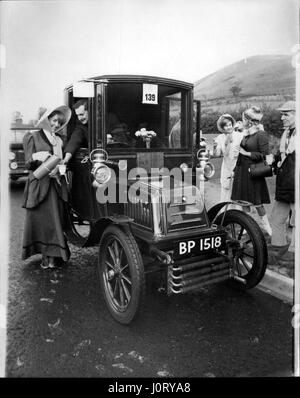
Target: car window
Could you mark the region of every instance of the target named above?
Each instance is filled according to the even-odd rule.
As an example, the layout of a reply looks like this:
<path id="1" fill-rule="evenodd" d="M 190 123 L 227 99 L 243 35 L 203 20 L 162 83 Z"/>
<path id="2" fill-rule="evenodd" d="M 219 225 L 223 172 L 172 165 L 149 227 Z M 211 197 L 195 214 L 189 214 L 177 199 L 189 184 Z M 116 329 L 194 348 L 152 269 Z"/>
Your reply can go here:
<path id="1" fill-rule="evenodd" d="M 186 136 L 186 111 L 187 91 L 179 88 L 165 85 L 161 85 L 138 83 L 110 83 L 107 89 L 107 111 L 105 121 L 106 143 L 108 149 L 120 148 L 171 149 L 178 148 L 183 149 L 187 147 Z"/>

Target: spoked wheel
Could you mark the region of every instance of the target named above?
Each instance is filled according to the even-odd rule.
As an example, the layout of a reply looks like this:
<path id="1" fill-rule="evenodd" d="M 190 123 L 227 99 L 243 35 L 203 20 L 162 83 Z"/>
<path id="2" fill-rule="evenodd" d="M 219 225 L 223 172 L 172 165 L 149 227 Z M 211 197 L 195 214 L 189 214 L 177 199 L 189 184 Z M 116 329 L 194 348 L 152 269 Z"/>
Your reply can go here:
<path id="1" fill-rule="evenodd" d="M 138 314 L 143 304 L 145 292 L 145 278 L 142 258 L 139 249 L 131 232 L 125 232 L 118 227 L 114 226 L 109 226 L 104 233 L 100 243 L 98 263 L 98 268 L 102 290 L 107 307 L 114 319 L 123 324 L 128 324 L 133 321 Z"/>
<path id="2" fill-rule="evenodd" d="M 228 235 L 230 241 L 228 245 L 228 255 L 232 258 L 233 278 L 230 282 L 236 287 L 244 289 L 250 289 L 257 285 L 261 280 L 265 273 L 268 259 L 266 242 L 263 233 L 258 225 L 249 215 L 237 210 L 229 210 L 225 215 L 223 223 Z M 224 214 L 224 213 L 218 216 L 216 223 L 220 224 Z"/>

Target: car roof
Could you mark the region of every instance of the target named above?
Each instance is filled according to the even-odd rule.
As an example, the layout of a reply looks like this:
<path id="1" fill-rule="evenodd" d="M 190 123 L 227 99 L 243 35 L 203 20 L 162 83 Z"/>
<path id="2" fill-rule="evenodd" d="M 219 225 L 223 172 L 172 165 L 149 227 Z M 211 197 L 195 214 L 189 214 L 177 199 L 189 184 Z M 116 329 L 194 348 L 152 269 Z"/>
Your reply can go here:
<path id="1" fill-rule="evenodd" d="M 194 85 L 191 83 L 183 81 L 161 77 L 141 75 L 102 75 L 94 77 L 90 78 L 80 80 L 82 81 L 90 81 L 95 83 L 108 82 L 106 83 L 128 82 L 137 83 L 162 84 L 180 87 L 180 88 L 189 89 L 193 88 Z M 68 86 L 67 85 L 66 90 L 72 88 L 73 84 L 72 84 Z"/>

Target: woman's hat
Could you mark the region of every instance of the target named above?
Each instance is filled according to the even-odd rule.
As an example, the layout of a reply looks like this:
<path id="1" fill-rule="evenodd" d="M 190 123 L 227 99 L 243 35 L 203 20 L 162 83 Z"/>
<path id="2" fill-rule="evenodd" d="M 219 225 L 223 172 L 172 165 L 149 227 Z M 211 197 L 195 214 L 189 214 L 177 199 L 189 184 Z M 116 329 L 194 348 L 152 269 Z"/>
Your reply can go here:
<path id="1" fill-rule="evenodd" d="M 220 116 L 217 122 L 217 127 L 220 132 L 223 133 L 225 132 L 221 126 L 221 125 L 225 118 L 226 119 L 227 119 L 231 121 L 233 126 L 234 127 L 236 123 L 235 119 L 229 114 L 224 114 Z"/>
<path id="2" fill-rule="evenodd" d="M 44 129 L 51 132 L 51 128 L 50 123 L 48 118 L 54 111 L 58 111 L 62 114 L 64 118 L 64 122 L 63 123 L 59 129 L 54 132 L 57 133 L 64 129 L 64 128 L 68 123 L 71 117 L 72 113 L 71 109 L 68 107 L 64 105 L 63 105 L 51 110 L 47 110 L 47 109 L 38 122 L 37 121 L 36 127 Z"/>
<path id="3" fill-rule="evenodd" d="M 243 114 L 246 118 L 257 122 L 261 121 L 262 117 L 263 117 L 263 113 L 261 112 L 260 108 L 255 106 L 251 106 L 250 108 L 246 109 L 243 113 Z"/>

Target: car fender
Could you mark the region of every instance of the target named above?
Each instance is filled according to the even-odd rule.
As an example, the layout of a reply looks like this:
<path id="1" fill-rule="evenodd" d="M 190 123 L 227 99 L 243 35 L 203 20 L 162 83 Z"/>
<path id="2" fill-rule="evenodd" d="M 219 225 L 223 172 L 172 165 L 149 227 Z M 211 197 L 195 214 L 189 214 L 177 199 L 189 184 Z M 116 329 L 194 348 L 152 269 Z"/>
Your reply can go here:
<path id="1" fill-rule="evenodd" d="M 221 209 L 225 207 L 225 213 L 226 213 L 228 209 L 227 205 L 238 205 L 242 207 L 250 207 L 254 205 L 250 202 L 239 200 L 235 201 L 231 201 L 221 202 L 215 205 L 207 211 L 207 214 L 209 219 L 211 223 L 213 223 Z"/>
<path id="2" fill-rule="evenodd" d="M 124 216 L 111 216 L 103 218 L 97 220 L 97 221 L 92 224 L 90 233 L 86 241 L 83 246 L 84 247 L 93 246 L 91 245 L 97 244 L 100 242 L 102 235 L 104 231 L 109 225 L 114 224 L 119 226 L 124 230 L 130 230 L 130 225 L 134 220 L 131 218 Z"/>
<path id="3" fill-rule="evenodd" d="M 207 211 L 207 214 L 210 222 L 213 223 L 221 209 L 225 207 L 228 205 L 233 203 L 229 201 L 226 202 L 221 202 L 215 205 Z M 227 212 L 227 209 L 225 208 L 226 210 Z"/>

